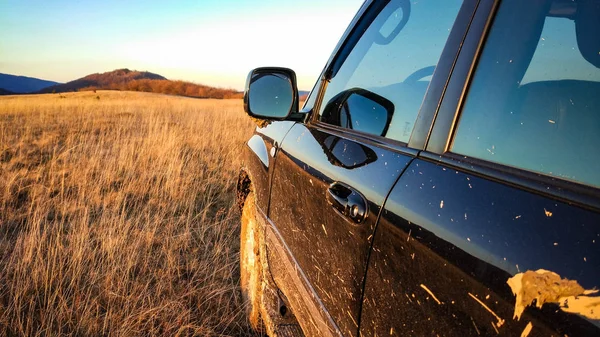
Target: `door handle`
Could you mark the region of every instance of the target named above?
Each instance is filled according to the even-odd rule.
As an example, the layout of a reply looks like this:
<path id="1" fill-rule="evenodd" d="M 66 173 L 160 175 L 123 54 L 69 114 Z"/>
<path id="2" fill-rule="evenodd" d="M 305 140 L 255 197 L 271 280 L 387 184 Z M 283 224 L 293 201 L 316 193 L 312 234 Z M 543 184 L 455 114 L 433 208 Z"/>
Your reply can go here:
<path id="1" fill-rule="evenodd" d="M 366 199 L 357 191 L 345 184 L 338 182 L 334 182 L 329 187 L 326 194 L 327 201 L 340 215 L 350 219 L 353 222 L 358 223 L 362 223 L 366 218 L 368 211 Z"/>

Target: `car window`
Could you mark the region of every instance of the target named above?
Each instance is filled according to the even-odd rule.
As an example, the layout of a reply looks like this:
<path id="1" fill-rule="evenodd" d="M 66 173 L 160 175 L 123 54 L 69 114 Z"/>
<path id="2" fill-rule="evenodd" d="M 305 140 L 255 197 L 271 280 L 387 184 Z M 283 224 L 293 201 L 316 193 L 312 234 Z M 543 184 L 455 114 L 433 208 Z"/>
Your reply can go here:
<path id="1" fill-rule="evenodd" d="M 600 0 L 558 1 L 535 1 L 507 0 L 502 2 L 488 37 L 459 119 L 451 151 L 459 154 L 593 186 L 600 187 L 600 152 L 597 147 L 600 143 L 600 38 Z"/>
<path id="2" fill-rule="evenodd" d="M 419 1 L 397 0 L 388 3 L 364 32 L 327 86 L 318 116 L 319 121 L 346 128 L 386 137 L 403 142 L 408 141 L 432 74 L 439 59 L 462 2 L 461 0 L 427 0 Z"/>

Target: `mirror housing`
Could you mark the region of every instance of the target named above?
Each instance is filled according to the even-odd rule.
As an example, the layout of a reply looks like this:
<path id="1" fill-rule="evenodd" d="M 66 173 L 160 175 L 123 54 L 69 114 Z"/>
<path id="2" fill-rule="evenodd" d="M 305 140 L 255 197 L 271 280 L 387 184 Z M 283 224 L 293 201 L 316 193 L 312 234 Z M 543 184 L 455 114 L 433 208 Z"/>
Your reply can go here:
<path id="1" fill-rule="evenodd" d="M 277 120 L 286 120 L 290 115 L 298 112 L 299 99 L 298 94 L 296 75 L 294 71 L 288 68 L 272 67 L 263 67 L 254 69 L 250 72 L 247 78 L 244 95 L 244 110 L 250 116 L 258 119 L 270 121 Z"/>

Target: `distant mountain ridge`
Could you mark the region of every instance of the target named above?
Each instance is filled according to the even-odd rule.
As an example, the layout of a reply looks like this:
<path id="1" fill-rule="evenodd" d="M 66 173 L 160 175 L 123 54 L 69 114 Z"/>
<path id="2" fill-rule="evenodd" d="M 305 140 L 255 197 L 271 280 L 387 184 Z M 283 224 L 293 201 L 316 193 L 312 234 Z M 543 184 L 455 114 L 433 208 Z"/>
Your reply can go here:
<path id="1" fill-rule="evenodd" d="M 177 81 L 169 80 L 160 75 L 144 71 L 138 71 L 126 69 L 119 69 L 109 72 L 92 74 L 69 82 L 44 88 L 36 93 L 55 93 L 81 91 L 104 90 L 139 91 L 200 98 L 215 98 L 219 99 L 228 98 L 242 98 L 243 93 L 230 89 L 217 88 L 185 81 Z"/>
<path id="2" fill-rule="evenodd" d="M 41 79 L 23 76 L 13 75 L 0 73 L 0 91 L 0 95 L 3 95 L 19 93 L 30 93 L 37 92 L 47 87 L 55 85 L 60 84 L 59 82 L 50 81 Z"/>
<path id="3" fill-rule="evenodd" d="M 0 88 L 0 95 L 13 95 L 16 94 L 12 92 L 4 89 L 2 88 Z"/>
<path id="4" fill-rule="evenodd" d="M 144 71 L 133 71 L 125 68 L 103 73 L 96 73 L 62 84 L 53 85 L 39 90 L 38 93 L 68 92 L 81 90 L 86 88 L 109 89 L 115 89 L 120 86 L 132 81 L 145 79 L 150 80 L 167 80 L 166 78 L 160 75 Z"/>

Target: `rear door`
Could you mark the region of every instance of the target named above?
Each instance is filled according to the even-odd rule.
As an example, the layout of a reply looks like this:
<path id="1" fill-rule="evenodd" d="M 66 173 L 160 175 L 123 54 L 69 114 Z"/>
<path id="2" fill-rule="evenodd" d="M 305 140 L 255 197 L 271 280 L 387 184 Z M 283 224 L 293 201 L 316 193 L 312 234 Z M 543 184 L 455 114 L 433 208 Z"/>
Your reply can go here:
<path id="1" fill-rule="evenodd" d="M 333 323 L 334 328 L 346 336 L 357 336 L 362 292 L 367 261 L 378 216 L 388 192 L 409 163 L 419 151 L 406 145 L 415 127 L 419 110 L 429 86 L 432 100 L 437 102 L 457 53 L 466 25 L 460 24 L 451 45 L 440 58 L 462 5 L 462 0 L 436 0 L 416 2 L 400 0 L 396 1 L 379 1 L 368 4 L 368 8 L 327 68 L 318 94 L 320 98 L 312 108 L 312 119 L 307 123 L 298 123 L 291 129 L 277 153 L 277 163 L 273 178 L 269 216 L 278 239 L 293 261 L 293 270 L 287 271 L 299 275 L 313 297 L 303 299 L 318 304 Z M 472 1 L 462 9 L 464 16 L 470 19 L 474 7 Z M 290 281 L 278 280 L 275 272 L 276 283 L 283 289 L 289 286 Z M 421 132 L 426 132 L 430 125 L 420 123 Z M 438 60 L 440 65 L 432 79 Z M 271 265 L 277 265 L 280 261 L 270 261 Z"/>
<path id="2" fill-rule="evenodd" d="M 600 141 L 600 62 L 596 37 L 600 32 L 600 1 L 534 1 L 504 0 L 497 7 L 490 1 L 482 1 L 466 39 L 441 105 L 426 149 L 409 166 L 394 187 L 384 207 L 375 237 L 367 275 L 361 323 L 361 335 L 548 336 L 600 336 L 600 299 L 594 291 L 600 287 L 600 152 L 596 149 Z"/>

